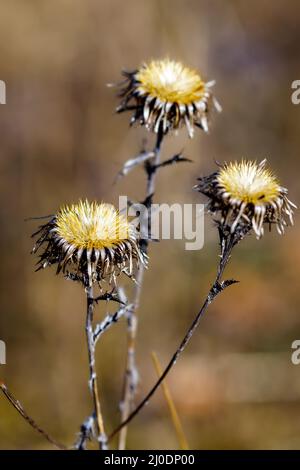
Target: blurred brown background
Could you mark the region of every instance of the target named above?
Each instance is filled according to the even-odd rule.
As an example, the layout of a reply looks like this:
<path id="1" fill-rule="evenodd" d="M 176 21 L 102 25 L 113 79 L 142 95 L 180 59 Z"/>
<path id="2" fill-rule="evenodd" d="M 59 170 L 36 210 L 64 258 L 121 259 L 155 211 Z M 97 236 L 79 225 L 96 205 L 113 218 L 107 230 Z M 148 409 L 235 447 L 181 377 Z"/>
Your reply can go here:
<path id="1" fill-rule="evenodd" d="M 81 422 L 91 412 L 91 402 L 87 388 L 87 356 L 84 332 L 85 302 L 81 287 L 54 275 L 53 269 L 34 274 L 35 259 L 30 254 L 32 243 L 30 236 L 39 222 L 23 222 L 26 217 L 53 213 L 65 202 L 77 201 L 81 196 L 117 203 L 119 194 L 126 194 L 133 199 L 142 199 L 144 192 L 144 175 L 140 168 L 116 185 L 111 184 L 124 161 L 139 152 L 145 130 L 128 128 L 129 115 L 115 115 L 115 91 L 106 87 L 106 83 L 119 81 L 121 68 L 133 69 L 145 60 L 169 56 L 199 69 L 207 80 L 216 79 L 215 93 L 223 107 L 223 114 L 215 116 L 209 136 L 198 131 L 193 141 L 188 140 L 186 130 L 166 139 L 163 152 L 165 158 L 182 149 L 195 163 L 163 169 L 159 174 L 156 202 L 200 202 L 200 196 L 191 190 L 197 176 L 214 170 L 214 159 L 221 161 L 244 157 L 262 159 L 267 157 L 295 202 L 299 201 L 300 108 L 291 103 L 291 82 L 299 77 L 300 14 L 298 1 L 271 0 L 235 1 L 208 0 L 110 1 L 98 0 L 2 1 L 0 7 L 0 78 L 7 83 L 7 104 L 0 107 L 1 157 L 1 233 L 1 283 L 0 339 L 7 343 L 7 366 L 0 366 L 1 377 L 38 422 L 58 439 L 71 446 Z M 299 227 L 296 216 L 296 226 L 280 238 L 275 231 L 257 243 L 253 236 L 238 247 L 226 274 L 242 281 L 227 290 L 210 308 L 191 344 L 169 377 L 169 384 L 191 448 L 300 448 L 300 367 L 291 364 L 291 342 L 300 338 L 299 285 L 300 268 Z M 163 364 L 168 360 L 200 305 L 213 278 L 217 259 L 217 235 L 210 218 L 206 219 L 204 250 L 186 252 L 182 241 L 165 241 L 151 246 L 151 261 L 143 290 L 138 341 L 138 360 L 140 375 L 139 398 L 143 396 L 156 378 L 150 356 L 151 350 L 156 350 Z M 97 350 L 97 361 L 108 431 L 117 424 L 126 346 L 126 326 L 123 320 L 106 335 Z M 160 390 L 131 426 L 128 448 L 178 448 L 176 437 Z M 0 395 L 0 448 L 51 448 L 17 414 Z"/>

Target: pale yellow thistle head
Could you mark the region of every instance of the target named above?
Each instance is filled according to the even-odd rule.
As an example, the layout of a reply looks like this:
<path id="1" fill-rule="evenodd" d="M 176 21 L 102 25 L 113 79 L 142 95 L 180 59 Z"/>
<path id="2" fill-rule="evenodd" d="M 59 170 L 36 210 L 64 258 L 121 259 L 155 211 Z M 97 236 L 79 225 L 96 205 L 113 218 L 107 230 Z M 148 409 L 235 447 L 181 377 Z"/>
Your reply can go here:
<path id="1" fill-rule="evenodd" d="M 162 60 L 153 60 L 143 65 L 134 72 L 124 72 L 126 83 L 120 93 L 122 100 L 120 105 L 117 109 L 118 112 L 135 109 L 130 123 L 138 122 L 149 130 L 157 133 L 166 134 L 169 130 L 178 129 L 181 125 L 186 125 L 190 138 L 194 135 L 194 124 L 207 132 L 209 112 L 212 104 L 218 111 L 222 109 L 212 94 L 211 87 L 215 85 L 213 81 L 205 82 L 196 70 L 188 68 L 181 63 L 168 59 Z"/>
<path id="2" fill-rule="evenodd" d="M 232 200 L 243 202 L 247 204 L 250 203 L 256 206 L 267 205 L 276 202 L 281 193 L 281 187 L 276 176 L 268 169 L 264 167 L 264 164 L 258 164 L 252 161 L 244 161 L 240 162 L 232 162 L 222 168 L 217 177 L 218 184 L 224 189 L 223 197 L 227 196 Z"/>
<path id="3" fill-rule="evenodd" d="M 166 102 L 175 102 L 179 104 L 188 105 L 200 100 L 204 97 L 205 89 L 205 83 L 199 74 L 194 70 L 184 66 L 179 62 L 166 59 L 164 60 L 156 60 L 144 65 L 136 74 L 136 79 L 139 83 L 137 90 L 143 94 L 147 94 Z"/>
<path id="4" fill-rule="evenodd" d="M 146 264 L 147 258 L 140 248 L 138 241 L 138 235 L 133 224 L 113 206 L 105 203 L 89 202 L 85 200 L 75 204 L 63 206 L 53 219 L 41 227 L 37 233 L 39 237 L 33 250 L 35 252 L 44 247 L 38 263 L 38 269 L 44 268 L 50 265 L 57 264 L 57 274 L 61 271 L 71 279 L 81 281 L 85 287 L 90 286 L 95 282 L 106 280 L 115 282 L 116 276 L 122 272 L 132 277 L 133 265 L 141 263 Z"/>
<path id="5" fill-rule="evenodd" d="M 221 223 L 230 227 L 231 234 L 239 227 L 242 228 L 248 226 L 253 229 L 259 239 L 264 233 L 264 224 L 266 223 L 270 226 L 275 224 L 279 233 L 284 233 L 284 229 L 287 224 L 286 215 L 291 225 L 293 222 L 293 208 L 297 207 L 287 198 L 288 190 L 281 186 L 276 176 L 269 169 L 265 168 L 266 160 L 258 164 L 257 162 L 244 160 L 240 162 L 232 162 L 228 164 L 224 164 L 217 172 L 207 177 L 199 178 L 200 182 L 195 188 L 210 198 L 210 202 L 208 206 L 211 213 L 221 213 Z"/>
<path id="6" fill-rule="evenodd" d="M 125 216 L 120 214 L 113 205 L 105 203 L 99 204 L 95 202 L 90 203 L 86 200 L 78 203 L 63 207 L 59 212 L 56 219 L 56 234 L 79 249 L 95 249 L 110 248 L 127 239 L 131 236 L 130 232 L 132 231 L 131 225 Z"/>

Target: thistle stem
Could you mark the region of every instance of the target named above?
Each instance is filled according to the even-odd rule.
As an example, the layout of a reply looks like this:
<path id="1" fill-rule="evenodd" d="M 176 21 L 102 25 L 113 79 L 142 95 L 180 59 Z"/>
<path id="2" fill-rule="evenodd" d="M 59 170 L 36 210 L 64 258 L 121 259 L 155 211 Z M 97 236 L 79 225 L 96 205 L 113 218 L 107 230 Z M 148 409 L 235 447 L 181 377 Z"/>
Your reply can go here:
<path id="1" fill-rule="evenodd" d="M 128 314 L 127 341 L 127 347 L 126 370 L 124 380 L 124 385 L 121 406 L 121 423 L 127 420 L 131 410 L 136 390 L 137 374 L 135 354 L 137 330 L 138 326 L 138 318 L 137 313 L 140 302 L 145 267 L 141 264 L 138 271 L 136 279 L 136 283 L 133 302 L 133 307 Z M 154 162 L 145 164 L 145 170 L 147 175 L 146 200 L 151 200 L 155 190 L 157 167 L 160 161 L 161 147 L 164 135 L 161 128 L 157 135 L 156 143 L 153 151 L 154 155 Z M 119 450 L 125 450 L 127 437 L 127 426 L 123 426 L 121 430 L 118 447 Z M 151 211 L 148 209 L 148 220 L 145 221 L 149 230 L 151 218 Z M 148 246 L 148 241 L 146 238 L 143 242 L 143 249 L 147 254 Z"/>
<path id="2" fill-rule="evenodd" d="M 104 423 L 100 402 L 100 397 L 98 389 L 97 380 L 97 376 L 95 364 L 95 345 L 93 325 L 94 308 L 93 287 L 88 287 L 86 292 L 87 294 L 87 304 L 86 327 L 86 334 L 88 351 L 89 369 L 89 385 L 93 399 L 96 428 L 99 443 L 99 447 L 102 451 L 107 449 L 107 437 L 105 432 Z"/>
<path id="3" fill-rule="evenodd" d="M 195 331 L 199 324 L 200 320 L 213 300 L 227 287 L 235 282 L 234 280 L 225 281 L 221 282 L 221 279 L 226 266 L 231 256 L 231 253 L 233 248 L 237 242 L 234 235 L 229 235 L 224 238 L 220 237 L 221 252 L 220 259 L 215 280 L 211 287 L 201 308 L 191 324 L 179 346 L 169 362 L 163 373 L 145 397 L 129 416 L 112 432 L 108 439 L 112 438 L 118 433 L 123 431 L 133 419 L 149 401 L 175 364 L 182 352 L 183 352 L 190 341 Z"/>

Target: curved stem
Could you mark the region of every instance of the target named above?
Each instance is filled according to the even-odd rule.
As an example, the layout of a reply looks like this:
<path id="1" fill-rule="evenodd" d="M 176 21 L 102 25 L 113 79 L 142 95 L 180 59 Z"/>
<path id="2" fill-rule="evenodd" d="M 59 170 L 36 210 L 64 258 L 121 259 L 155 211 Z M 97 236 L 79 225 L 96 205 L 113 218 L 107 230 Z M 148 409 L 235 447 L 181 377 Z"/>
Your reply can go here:
<path id="1" fill-rule="evenodd" d="M 225 268 L 230 258 L 232 250 L 236 242 L 233 235 L 225 238 L 220 237 L 221 243 L 221 256 L 215 280 L 209 291 L 209 292 L 201 308 L 188 329 L 184 337 L 176 351 L 172 357 L 164 371 L 158 380 L 145 397 L 130 415 L 113 431 L 109 437 L 109 440 L 114 437 L 117 433 L 122 432 L 131 421 L 148 402 L 175 364 L 180 355 L 185 349 L 189 342 L 207 308 L 217 296 L 220 293 L 227 287 L 237 281 L 232 280 L 220 282 Z"/>
<path id="2" fill-rule="evenodd" d="M 0 382 L 0 389 L 6 397 L 11 404 L 30 426 L 38 432 L 49 442 L 56 447 L 61 450 L 67 450 L 67 447 L 57 441 L 53 438 L 36 423 L 28 414 L 25 410 L 20 401 L 16 399 L 8 389 L 6 385 L 2 382 Z"/>
<path id="3" fill-rule="evenodd" d="M 103 450 L 107 449 L 107 437 L 105 432 L 103 416 L 101 410 L 100 399 L 97 382 L 97 376 L 95 364 L 95 346 L 93 324 L 94 304 L 93 291 L 93 287 L 87 287 L 87 304 L 86 327 L 86 334 L 88 351 L 89 367 L 89 371 L 90 375 L 89 382 L 90 389 L 93 397 L 96 427 L 99 444 L 99 448 Z"/>
<path id="4" fill-rule="evenodd" d="M 145 267 L 141 264 L 138 271 L 136 279 L 136 284 L 133 302 L 134 308 L 128 313 L 127 346 L 126 371 L 125 373 L 123 393 L 121 405 L 121 423 L 127 420 L 132 406 L 135 394 L 137 378 L 138 374 L 136 368 L 135 354 L 138 323 L 137 311 L 139 307 Z M 161 146 L 164 135 L 160 129 L 157 135 L 156 143 L 153 151 L 155 156 L 154 158 L 154 162 L 146 164 L 145 168 L 147 175 L 146 200 L 151 200 L 152 197 L 155 190 L 157 167 L 160 161 Z M 118 447 L 120 451 L 126 449 L 127 427 L 123 426 L 121 430 Z M 151 218 L 151 211 L 148 209 L 148 220 L 145 221 L 149 229 Z M 147 253 L 148 245 L 148 241 L 144 240 L 143 248 Z"/>

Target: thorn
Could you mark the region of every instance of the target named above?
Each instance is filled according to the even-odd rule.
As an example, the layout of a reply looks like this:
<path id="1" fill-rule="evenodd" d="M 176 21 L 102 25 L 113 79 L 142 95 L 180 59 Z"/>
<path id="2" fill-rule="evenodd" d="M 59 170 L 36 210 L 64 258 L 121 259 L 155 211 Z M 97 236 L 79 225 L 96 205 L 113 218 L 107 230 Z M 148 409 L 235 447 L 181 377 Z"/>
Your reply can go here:
<path id="1" fill-rule="evenodd" d="M 214 158 L 214 163 L 219 167 L 223 167 L 223 164 L 217 160 L 215 159 Z"/>
<path id="2" fill-rule="evenodd" d="M 231 285 L 235 284 L 240 282 L 240 281 L 233 279 L 230 279 L 222 281 L 220 285 L 222 290 L 223 290 Z"/>

